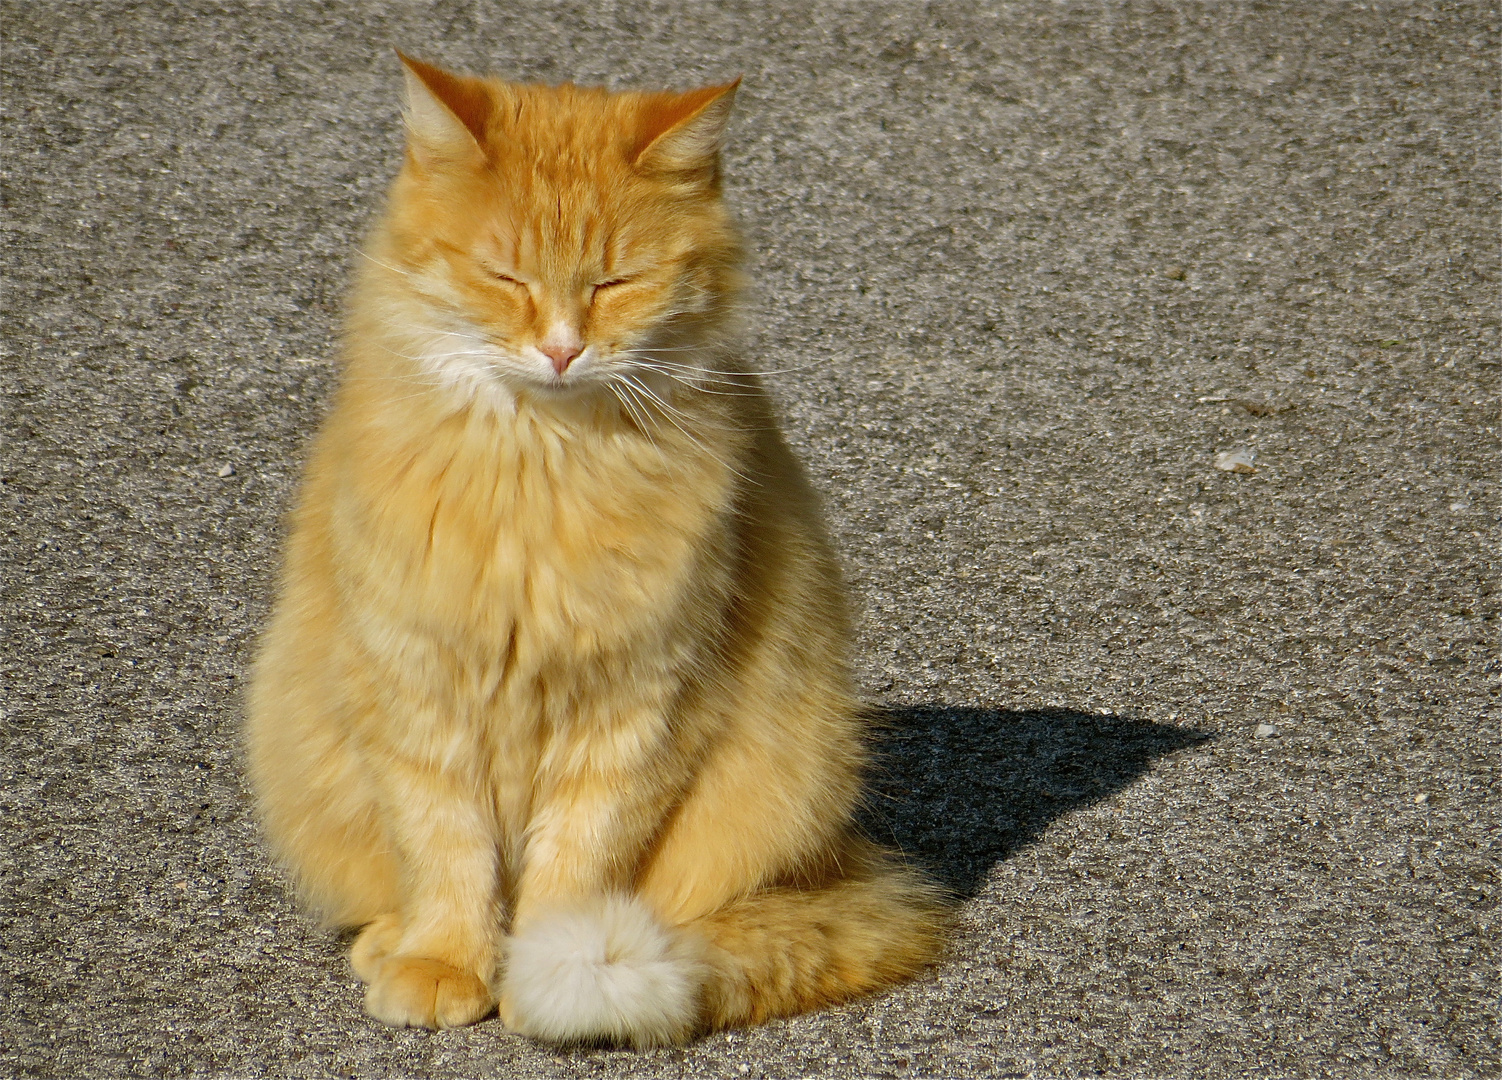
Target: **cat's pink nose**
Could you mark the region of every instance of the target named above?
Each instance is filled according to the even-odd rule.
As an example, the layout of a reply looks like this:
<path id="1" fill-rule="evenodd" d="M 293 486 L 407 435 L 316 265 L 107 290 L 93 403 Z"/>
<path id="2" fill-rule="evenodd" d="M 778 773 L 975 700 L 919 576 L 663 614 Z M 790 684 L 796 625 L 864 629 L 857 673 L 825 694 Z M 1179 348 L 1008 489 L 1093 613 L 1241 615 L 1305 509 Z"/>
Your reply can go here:
<path id="1" fill-rule="evenodd" d="M 545 343 L 540 346 L 540 350 L 550 359 L 554 370 L 558 375 L 562 375 L 572 361 L 578 357 L 583 350 L 581 345 L 570 343 Z"/>

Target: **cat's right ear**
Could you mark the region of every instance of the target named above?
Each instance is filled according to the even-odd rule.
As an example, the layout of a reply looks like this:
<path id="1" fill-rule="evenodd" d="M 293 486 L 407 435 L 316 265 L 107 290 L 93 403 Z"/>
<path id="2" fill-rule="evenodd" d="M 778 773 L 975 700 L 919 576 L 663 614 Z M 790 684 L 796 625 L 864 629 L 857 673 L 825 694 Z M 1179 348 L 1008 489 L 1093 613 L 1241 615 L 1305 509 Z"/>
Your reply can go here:
<path id="1" fill-rule="evenodd" d="M 454 74 L 398 52 L 406 76 L 406 106 L 404 117 L 409 136 L 409 150 L 421 162 L 427 165 L 482 156 L 493 101 L 480 80 Z"/>

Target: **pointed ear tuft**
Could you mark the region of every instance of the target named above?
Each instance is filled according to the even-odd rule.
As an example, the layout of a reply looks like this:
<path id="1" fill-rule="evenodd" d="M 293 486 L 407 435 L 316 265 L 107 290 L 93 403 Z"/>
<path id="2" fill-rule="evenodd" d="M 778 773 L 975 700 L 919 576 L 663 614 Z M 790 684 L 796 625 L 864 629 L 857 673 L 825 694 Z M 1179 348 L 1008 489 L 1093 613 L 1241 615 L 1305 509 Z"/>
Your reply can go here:
<path id="1" fill-rule="evenodd" d="M 444 156 L 453 156 L 471 153 L 483 147 L 492 106 L 491 98 L 480 80 L 454 74 L 397 52 L 406 70 L 406 110 L 404 116 L 414 149 Z"/>
<path id="2" fill-rule="evenodd" d="M 639 148 L 633 159 L 633 165 L 651 171 L 683 172 L 712 169 L 716 161 L 737 89 L 741 80 L 737 79 L 730 83 L 676 94 L 656 95 L 650 99 L 641 116 Z"/>

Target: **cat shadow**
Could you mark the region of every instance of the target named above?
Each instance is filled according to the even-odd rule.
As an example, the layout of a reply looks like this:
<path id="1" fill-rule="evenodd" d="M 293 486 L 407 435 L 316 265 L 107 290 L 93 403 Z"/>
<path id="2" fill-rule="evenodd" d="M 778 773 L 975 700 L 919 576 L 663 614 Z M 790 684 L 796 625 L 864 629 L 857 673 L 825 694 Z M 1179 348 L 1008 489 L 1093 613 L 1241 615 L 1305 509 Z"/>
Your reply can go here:
<path id="1" fill-rule="evenodd" d="M 977 894 L 990 868 L 1035 839 L 1049 824 L 1070 811 L 1095 803 L 1122 789 L 1144 774 L 1156 758 L 1209 741 L 1208 733 L 1126 718 L 1059 709 L 1016 711 L 936 705 L 890 705 L 876 710 L 875 765 L 868 777 L 870 793 L 861 820 L 867 835 L 898 850 L 962 899 Z"/>

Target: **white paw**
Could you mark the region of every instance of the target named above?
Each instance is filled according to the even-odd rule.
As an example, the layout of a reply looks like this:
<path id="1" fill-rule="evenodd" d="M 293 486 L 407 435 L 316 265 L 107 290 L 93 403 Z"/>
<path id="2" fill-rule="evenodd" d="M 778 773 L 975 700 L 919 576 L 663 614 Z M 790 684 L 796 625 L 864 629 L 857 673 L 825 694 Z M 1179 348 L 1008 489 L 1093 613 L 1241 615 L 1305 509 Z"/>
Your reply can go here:
<path id="1" fill-rule="evenodd" d="M 696 941 L 663 925 L 641 901 L 627 896 L 606 896 L 534 919 L 521 933 L 508 939 L 508 958 L 500 1005 L 501 1018 L 515 1031 L 545 1041 L 563 1043 L 607 1040 L 641 1047 L 680 1042 L 694 1031 L 704 973 Z"/>

